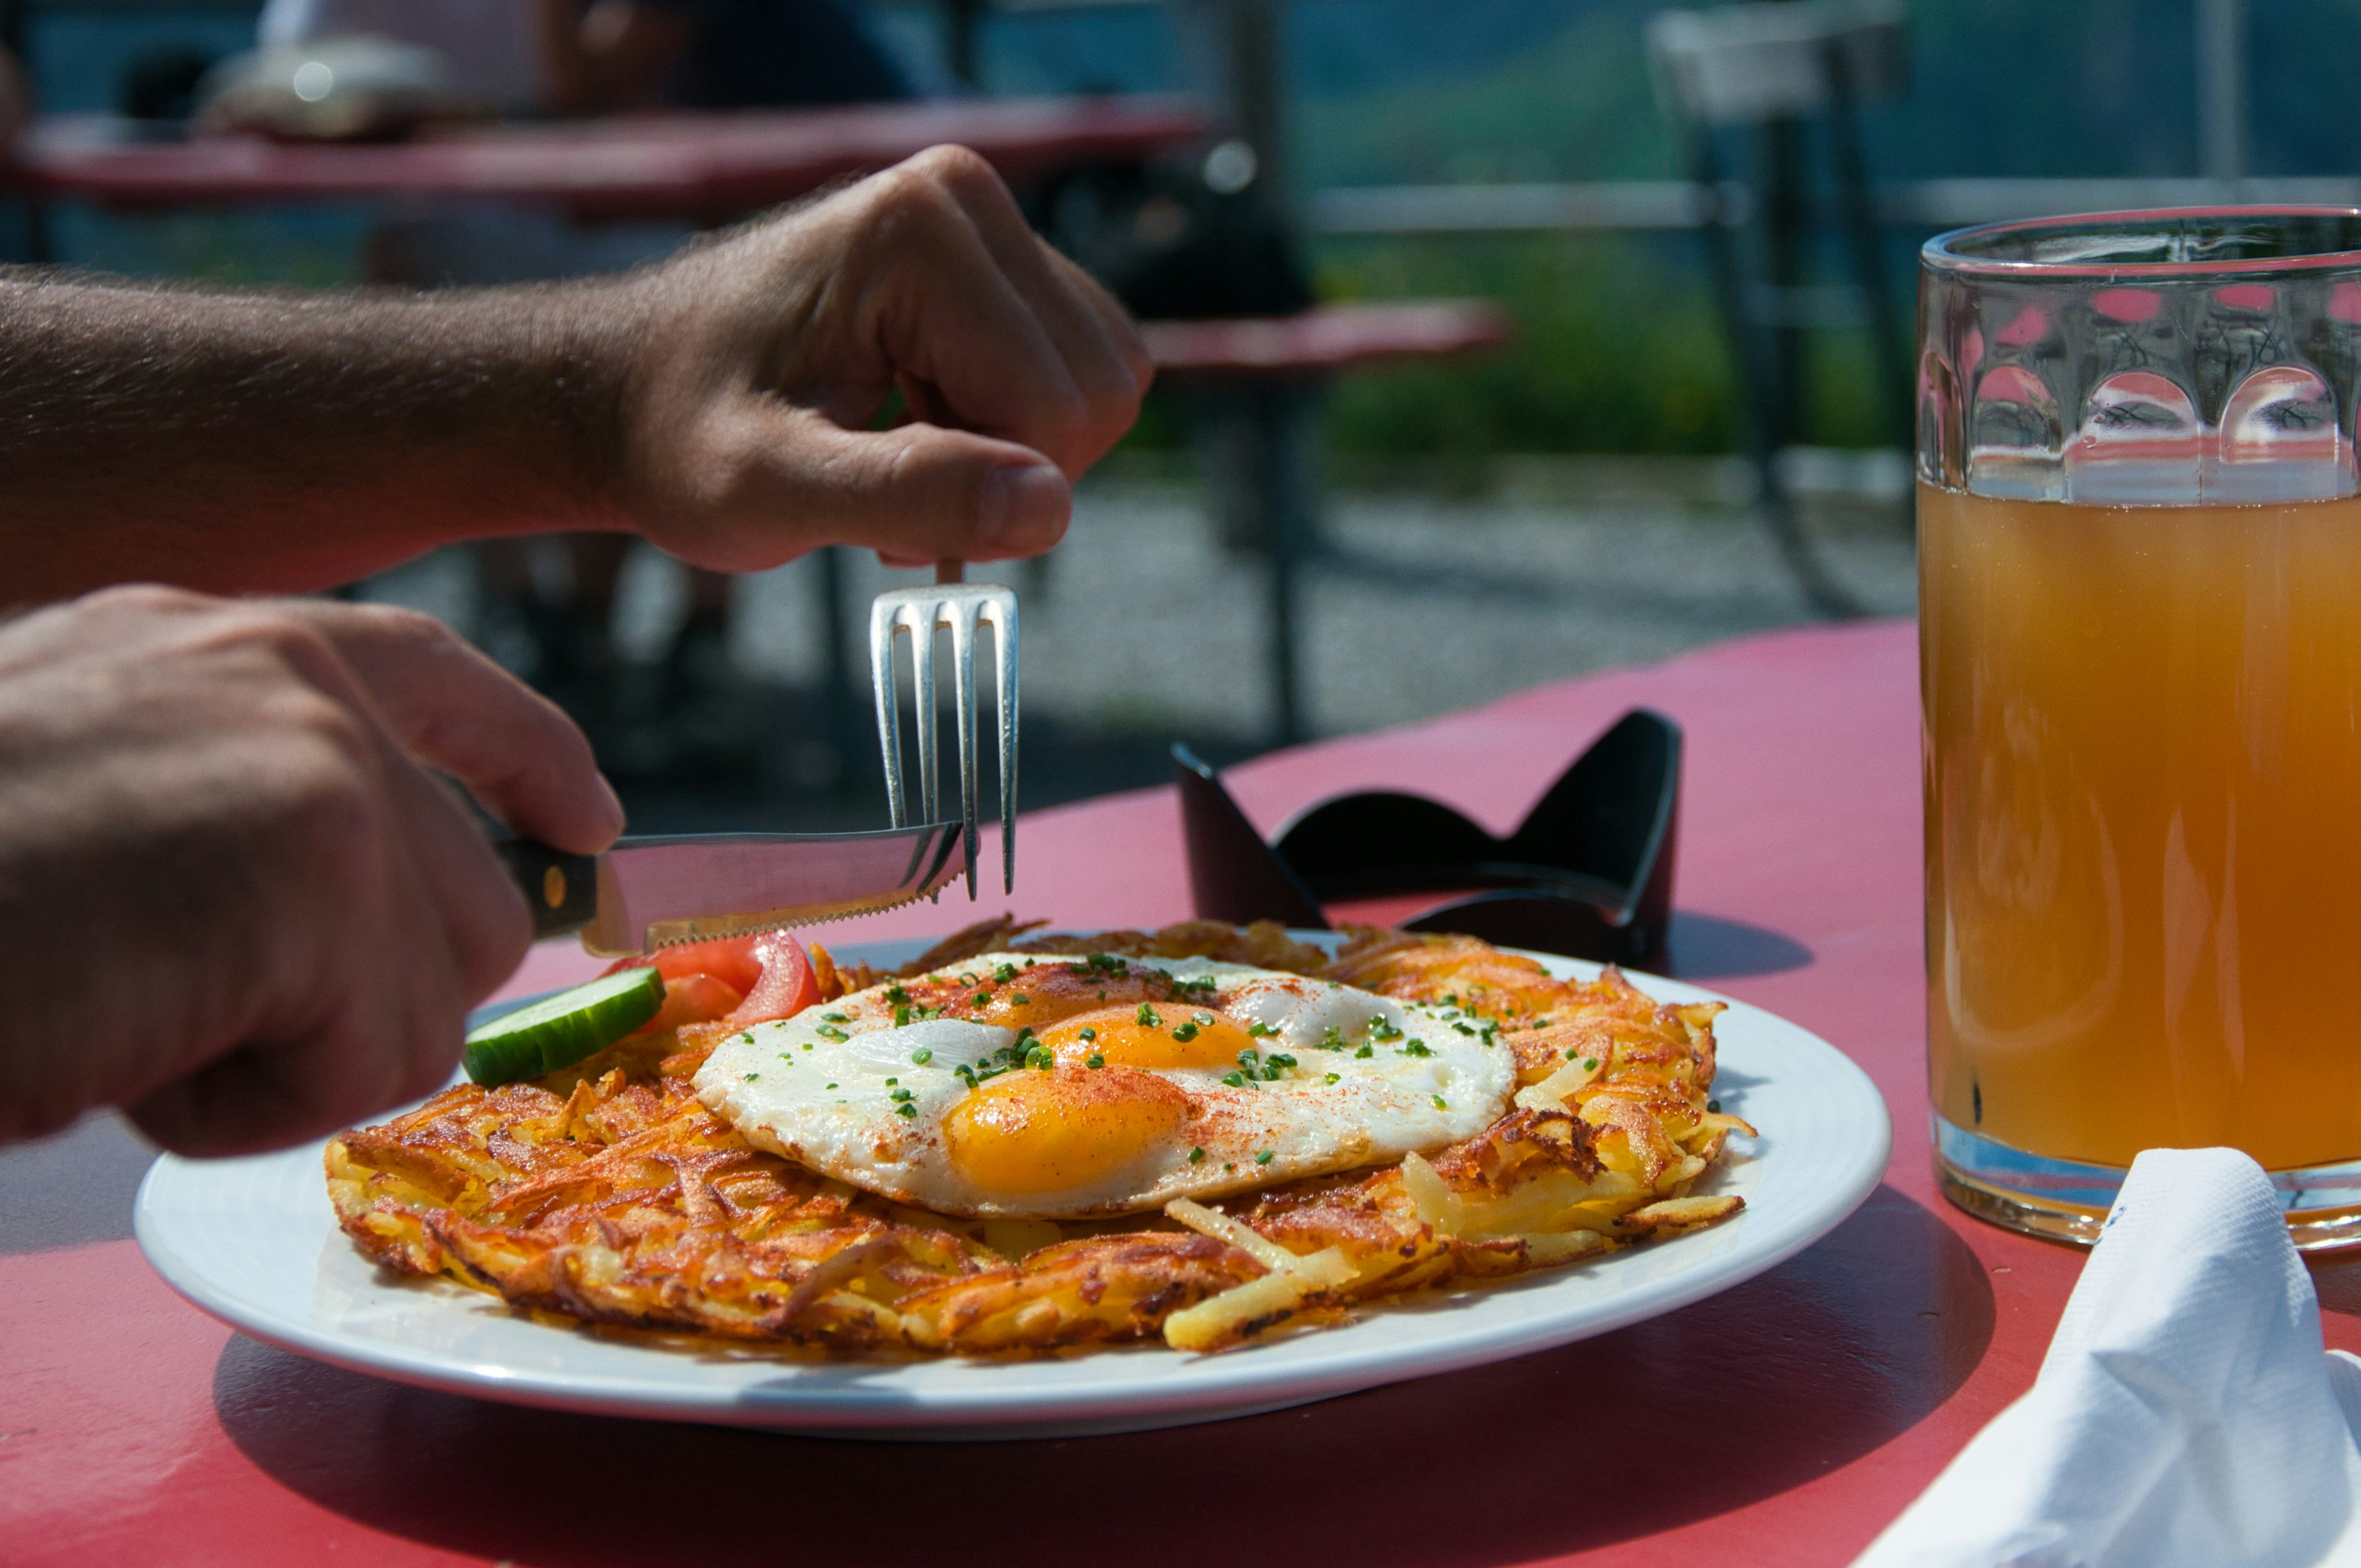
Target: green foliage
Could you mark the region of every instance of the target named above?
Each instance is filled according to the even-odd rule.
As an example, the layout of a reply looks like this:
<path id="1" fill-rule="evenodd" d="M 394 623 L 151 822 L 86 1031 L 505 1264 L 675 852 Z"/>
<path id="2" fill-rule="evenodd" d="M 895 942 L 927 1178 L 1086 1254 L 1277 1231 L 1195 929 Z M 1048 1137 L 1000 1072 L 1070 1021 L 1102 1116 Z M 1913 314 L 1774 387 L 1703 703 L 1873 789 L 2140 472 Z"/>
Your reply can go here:
<path id="1" fill-rule="evenodd" d="M 1504 352 L 1448 364 L 1415 366 L 1354 375 L 1340 381 L 1330 402 L 1329 442 L 1337 452 L 1451 458 L 1509 452 L 1696 453 L 1730 451 L 1741 439 L 1731 375 L 1711 300 L 1681 240 L 1540 236 L 1433 237 L 1333 243 L 1322 248 L 1321 291 L 1329 300 L 1482 296 L 1498 301 L 1517 323 L 1517 338 Z"/>
<path id="2" fill-rule="evenodd" d="M 1640 15 L 1620 5 L 1576 12 L 1557 34 L 1477 71 L 1381 86 L 1373 91 L 1328 93 L 1306 91 L 1298 97 L 1293 116 L 1300 181 L 1307 188 L 1356 184 L 1674 178 L 1678 173 L 1671 136 L 1655 105 L 1644 54 Z"/>

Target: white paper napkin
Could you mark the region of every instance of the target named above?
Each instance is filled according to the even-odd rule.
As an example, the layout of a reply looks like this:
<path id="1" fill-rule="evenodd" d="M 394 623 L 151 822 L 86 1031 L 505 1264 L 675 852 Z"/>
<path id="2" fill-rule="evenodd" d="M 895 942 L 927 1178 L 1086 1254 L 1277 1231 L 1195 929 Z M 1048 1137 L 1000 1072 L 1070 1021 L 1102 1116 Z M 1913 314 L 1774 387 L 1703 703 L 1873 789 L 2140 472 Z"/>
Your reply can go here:
<path id="1" fill-rule="evenodd" d="M 2323 1350 L 2316 1295 L 2261 1168 L 2235 1150 L 2155 1150 L 2138 1155 L 2069 1304 L 2034 1388 L 1993 1420 L 1920 1498 L 1855 1562 L 1861 1568 L 2361 1568 L 2361 1359 Z"/>

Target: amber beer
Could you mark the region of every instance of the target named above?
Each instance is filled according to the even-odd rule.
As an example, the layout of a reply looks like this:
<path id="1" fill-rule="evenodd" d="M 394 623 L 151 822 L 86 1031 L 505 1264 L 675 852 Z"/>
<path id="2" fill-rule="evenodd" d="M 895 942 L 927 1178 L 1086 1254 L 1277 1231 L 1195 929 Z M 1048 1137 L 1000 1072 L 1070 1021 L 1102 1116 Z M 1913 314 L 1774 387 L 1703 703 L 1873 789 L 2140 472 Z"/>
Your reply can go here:
<path id="1" fill-rule="evenodd" d="M 1919 502 L 1931 1090 L 1938 1113 L 1955 1127 L 2041 1157 L 2120 1168 L 2151 1146 L 2235 1146 L 2278 1171 L 2361 1159 L 2361 497 L 2252 505 L 2111 506 L 1987 497 L 1922 483 Z"/>
<path id="2" fill-rule="evenodd" d="M 2232 1146 L 2268 1170 L 2300 1247 L 2361 1242 L 2361 210 L 2214 208 L 2032 220 L 1940 235 L 1922 249 L 1917 416 L 1929 1075 L 1937 1178 L 1952 1201 L 1997 1223 L 2051 1235 L 2092 1238 L 2136 1155 L 2149 1147 Z"/>

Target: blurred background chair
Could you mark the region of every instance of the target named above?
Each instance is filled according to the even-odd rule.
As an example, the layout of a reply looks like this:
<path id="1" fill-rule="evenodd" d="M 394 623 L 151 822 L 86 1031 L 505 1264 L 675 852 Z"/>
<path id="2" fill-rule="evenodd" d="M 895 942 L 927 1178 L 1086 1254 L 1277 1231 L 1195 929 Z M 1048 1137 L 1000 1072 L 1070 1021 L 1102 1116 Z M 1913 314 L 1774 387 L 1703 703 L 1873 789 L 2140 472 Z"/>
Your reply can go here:
<path id="1" fill-rule="evenodd" d="M 1655 14 L 1646 36 L 1660 104 L 1678 127 L 1704 218 L 1701 233 L 1745 408 L 1748 454 L 1756 475 L 1756 509 L 1797 584 L 1816 608 L 1833 618 L 1861 614 L 1861 606 L 1823 566 L 1800 526 L 1778 459 L 1801 435 L 1805 372 L 1802 334 L 1812 329 L 1868 327 L 1895 447 L 1908 446 L 1912 403 L 1905 323 L 1886 269 L 1859 114 L 1864 102 L 1898 95 L 1907 87 L 1909 65 L 1905 16 L 1894 0 L 1777 0 Z M 1816 277 L 1828 237 L 1838 241 L 1850 275 L 1839 281 Z"/>

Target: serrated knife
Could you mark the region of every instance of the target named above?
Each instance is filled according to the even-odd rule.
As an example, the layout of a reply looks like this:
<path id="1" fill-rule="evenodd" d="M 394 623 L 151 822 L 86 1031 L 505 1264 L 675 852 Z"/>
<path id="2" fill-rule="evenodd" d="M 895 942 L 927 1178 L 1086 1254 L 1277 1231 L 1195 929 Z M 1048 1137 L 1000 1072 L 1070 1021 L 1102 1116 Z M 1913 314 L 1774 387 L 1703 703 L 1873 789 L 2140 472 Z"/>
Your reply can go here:
<path id="1" fill-rule="evenodd" d="M 574 856 L 529 839 L 507 839 L 495 845 L 533 909 L 537 938 L 579 931 L 585 948 L 601 956 L 644 955 L 658 947 L 838 919 L 890 909 L 936 893 L 957 875 L 962 824 L 950 821 L 879 831 L 840 834 L 752 834 L 625 837 L 598 857 Z"/>

